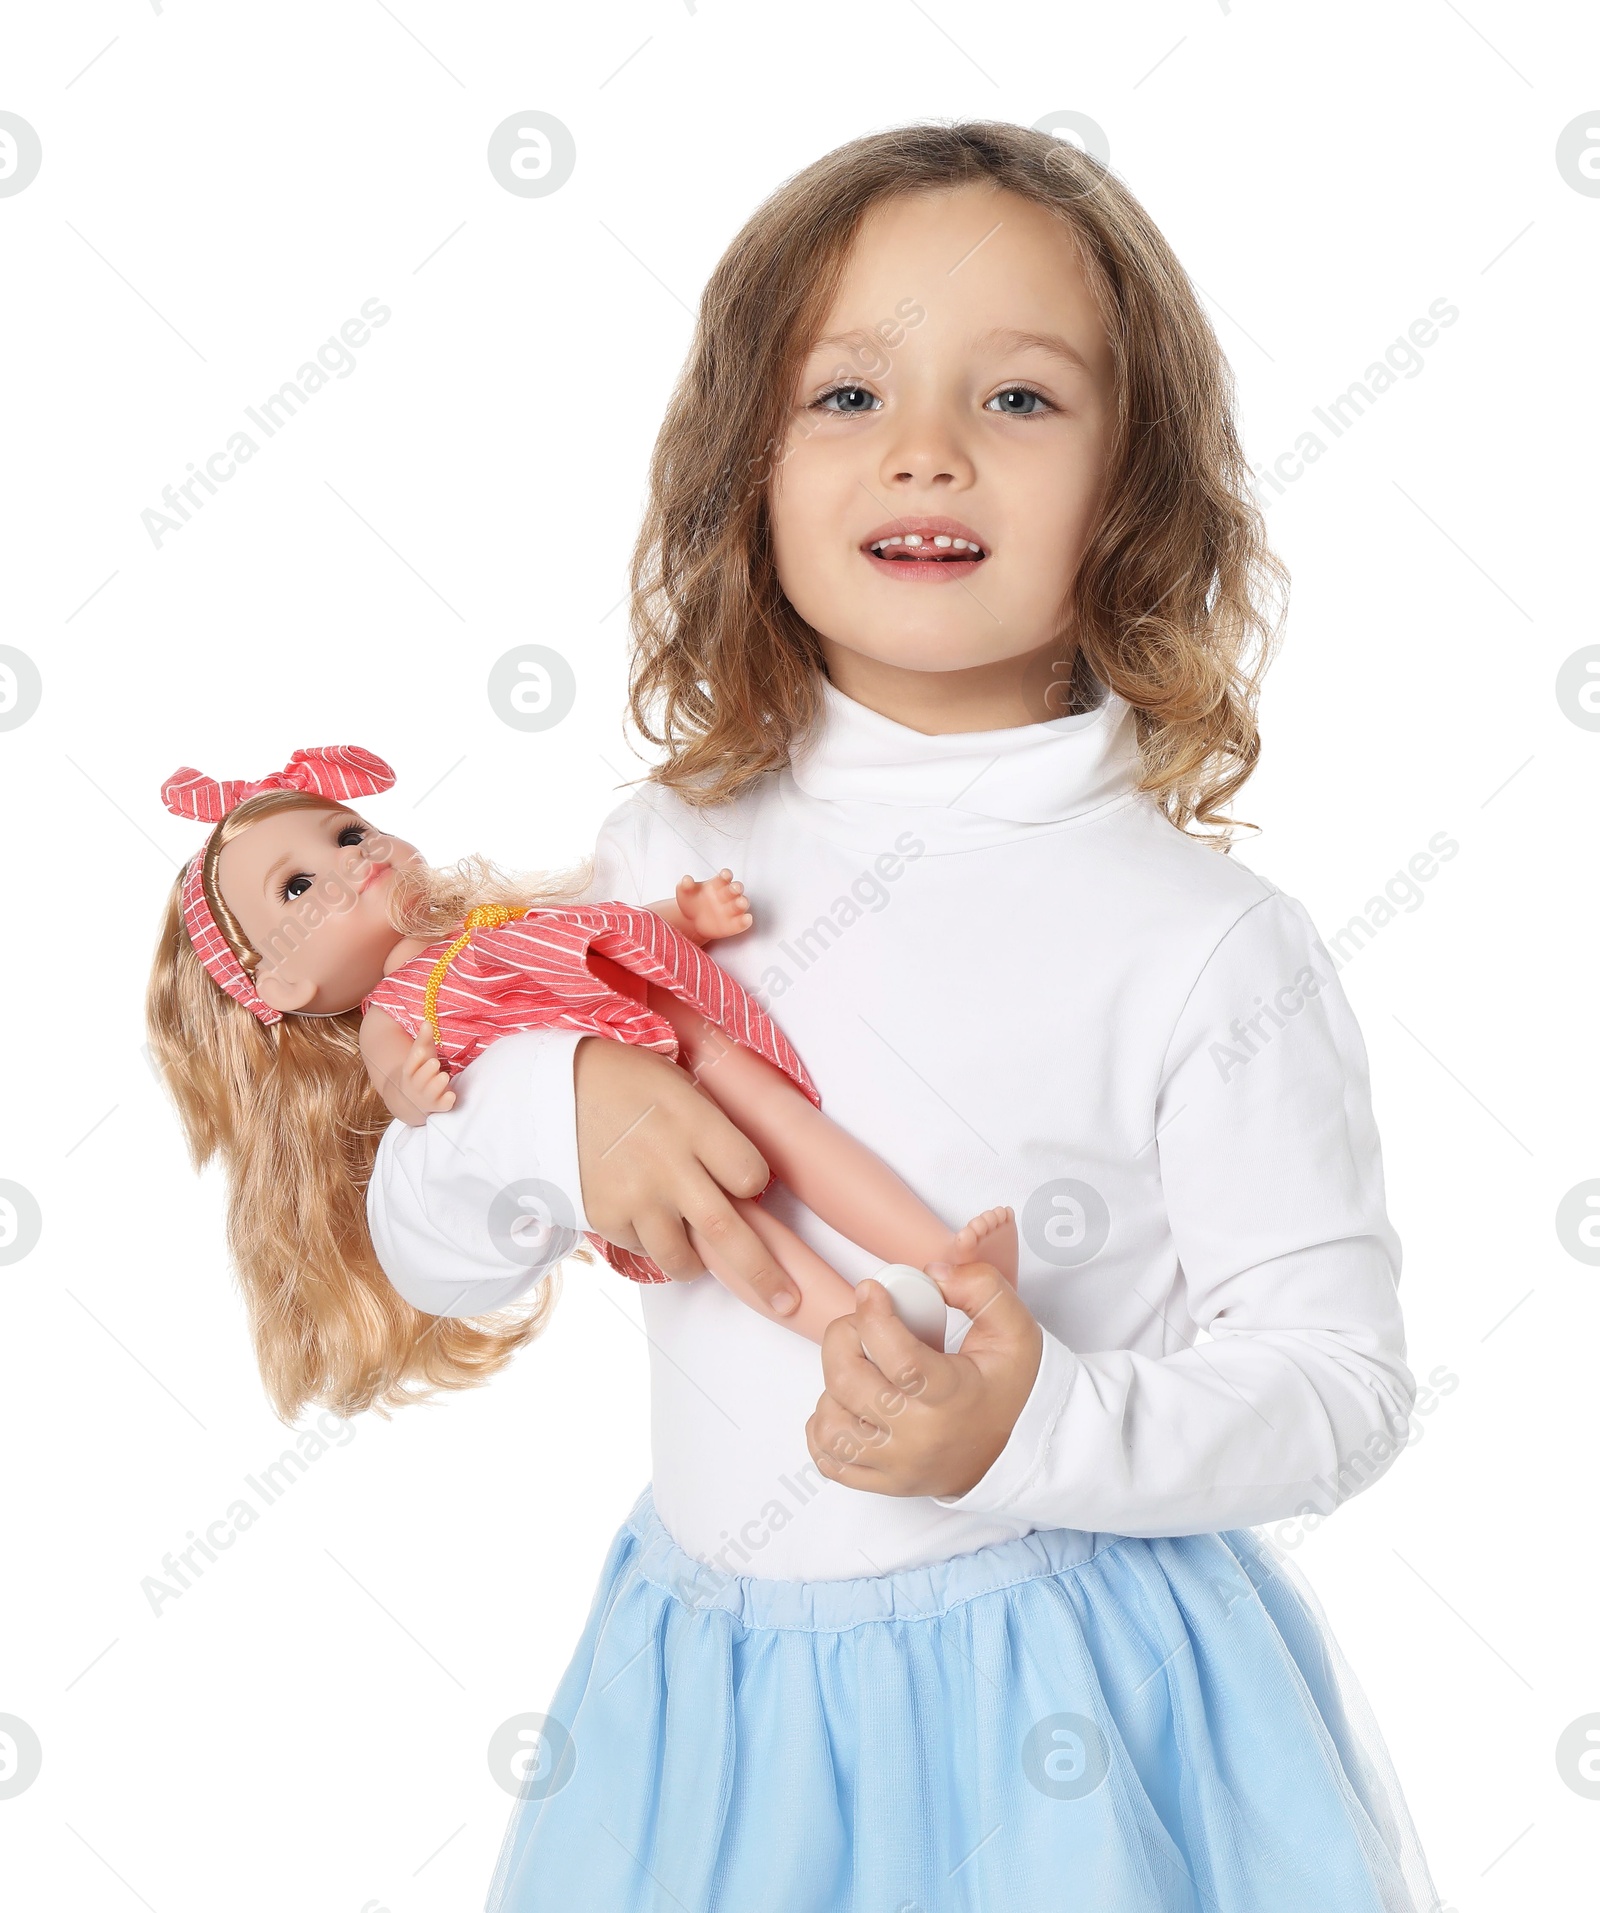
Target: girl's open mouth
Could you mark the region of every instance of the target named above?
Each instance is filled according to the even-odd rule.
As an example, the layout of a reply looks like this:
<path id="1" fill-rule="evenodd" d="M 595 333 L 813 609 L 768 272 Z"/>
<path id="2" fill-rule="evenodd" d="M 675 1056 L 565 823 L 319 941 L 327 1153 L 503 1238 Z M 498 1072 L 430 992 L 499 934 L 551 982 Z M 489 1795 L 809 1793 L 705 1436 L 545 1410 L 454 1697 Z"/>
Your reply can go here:
<path id="1" fill-rule="evenodd" d="M 860 550 L 874 569 L 909 582 L 957 582 L 973 574 L 989 555 L 988 546 L 967 526 L 951 519 L 905 519 L 877 529 L 861 542 Z"/>

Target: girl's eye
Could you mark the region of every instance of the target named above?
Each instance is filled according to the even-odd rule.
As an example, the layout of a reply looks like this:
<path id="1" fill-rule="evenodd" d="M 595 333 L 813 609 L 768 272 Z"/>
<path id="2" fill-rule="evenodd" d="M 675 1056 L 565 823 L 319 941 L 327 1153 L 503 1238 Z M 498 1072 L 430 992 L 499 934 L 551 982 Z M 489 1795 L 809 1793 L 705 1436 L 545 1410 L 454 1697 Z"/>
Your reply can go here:
<path id="1" fill-rule="evenodd" d="M 301 873 L 290 877 L 282 886 L 282 900 L 286 902 L 297 899 L 305 894 L 312 886 L 313 880 L 311 876 Z"/>
<path id="2" fill-rule="evenodd" d="M 842 385 L 825 390 L 813 403 L 813 408 L 832 412 L 837 416 L 850 416 L 861 415 L 872 405 L 882 403 L 863 387 L 851 385 Z M 850 404 L 836 409 L 828 402 L 837 397 L 852 400 L 868 400 L 868 405 Z"/>
<path id="3" fill-rule="evenodd" d="M 340 847 L 352 847 L 359 844 L 364 840 L 366 833 L 365 827 L 360 826 L 348 826 L 340 831 L 337 838 L 337 842 Z"/>
<path id="4" fill-rule="evenodd" d="M 999 408 L 1002 415 L 1017 417 L 1033 417 L 1042 416 L 1044 411 L 1055 409 L 1043 395 L 1029 387 L 1013 386 L 995 395 L 986 408 L 996 405 L 997 401 L 1024 400 L 1037 402 L 1040 409 L 1036 411 L 1030 407 L 1023 409 L 1010 404 L 1002 404 Z"/>

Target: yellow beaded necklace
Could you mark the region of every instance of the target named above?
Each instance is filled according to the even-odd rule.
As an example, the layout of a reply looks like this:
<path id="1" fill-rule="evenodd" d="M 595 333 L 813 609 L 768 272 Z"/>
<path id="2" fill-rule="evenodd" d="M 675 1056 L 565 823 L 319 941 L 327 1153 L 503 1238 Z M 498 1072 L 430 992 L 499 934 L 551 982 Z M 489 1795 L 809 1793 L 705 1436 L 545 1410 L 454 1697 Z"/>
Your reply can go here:
<path id="1" fill-rule="evenodd" d="M 446 949 L 433 967 L 425 987 L 424 1016 L 436 1045 L 440 1038 L 437 1010 L 438 995 L 451 961 L 468 945 L 472 931 L 480 929 L 502 927 L 523 913 L 503 905 L 481 905 L 471 909 L 466 915 L 462 932 Z"/>

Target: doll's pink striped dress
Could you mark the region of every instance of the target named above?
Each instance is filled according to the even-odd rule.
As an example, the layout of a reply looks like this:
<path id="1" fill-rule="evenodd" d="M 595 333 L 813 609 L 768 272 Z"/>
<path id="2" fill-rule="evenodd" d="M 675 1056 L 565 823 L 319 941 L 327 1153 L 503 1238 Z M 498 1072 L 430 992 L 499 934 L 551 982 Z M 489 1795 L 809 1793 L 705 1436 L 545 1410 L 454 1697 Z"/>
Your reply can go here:
<path id="1" fill-rule="evenodd" d="M 653 983 L 697 1010 L 733 1041 L 752 1050 L 785 1073 L 815 1106 L 821 1098 L 791 1044 L 757 1002 L 695 945 L 650 910 L 606 902 L 535 910 L 500 927 L 474 930 L 445 971 L 436 999 L 439 1058 L 452 1074 L 470 1064 L 496 1038 L 523 1031 L 555 1028 L 573 1029 L 645 1047 L 676 1059 L 679 1042 L 669 1022 L 647 1004 L 647 986 Z M 446 938 L 386 977 L 363 1001 L 361 1011 L 382 1010 L 414 1037 L 426 1026 L 425 997 L 430 976 L 451 940 Z M 652 1260 L 591 1234 L 587 1237 L 615 1269 L 636 1282 L 659 1283 L 668 1279 Z"/>

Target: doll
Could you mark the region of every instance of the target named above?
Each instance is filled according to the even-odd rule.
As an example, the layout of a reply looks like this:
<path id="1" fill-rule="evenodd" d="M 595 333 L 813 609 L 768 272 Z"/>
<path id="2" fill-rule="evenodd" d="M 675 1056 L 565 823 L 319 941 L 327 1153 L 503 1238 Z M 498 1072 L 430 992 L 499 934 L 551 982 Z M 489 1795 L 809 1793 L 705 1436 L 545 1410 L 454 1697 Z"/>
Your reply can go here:
<path id="1" fill-rule="evenodd" d="M 521 890 L 478 858 L 433 872 L 413 846 L 377 832 L 344 801 L 390 788 L 394 775 L 382 760 L 356 746 L 297 751 L 284 770 L 256 783 L 220 783 L 183 768 L 162 787 L 167 809 L 217 826 L 177 881 L 151 1004 L 157 1052 L 174 1087 L 194 1085 L 184 1058 L 207 1047 L 195 1020 L 236 1021 L 235 1004 L 269 1031 L 289 1020 L 343 1028 L 342 1069 L 361 1073 L 392 1118 L 416 1126 L 454 1107 L 451 1078 L 498 1036 L 525 1029 L 576 1028 L 674 1056 L 817 1214 L 888 1262 L 988 1258 L 1015 1276 L 1016 1234 L 1010 1209 L 990 1209 L 953 1233 L 875 1156 L 821 1113 L 819 1095 L 794 1050 L 757 1002 L 703 954 L 704 944 L 749 929 L 754 914 L 732 871 L 679 883 L 675 896 L 644 909 L 569 901 L 574 885 Z M 854 1308 L 853 1287 L 758 1201 L 741 1200 L 740 1211 L 799 1289 L 799 1306 L 783 1318 L 731 1280 L 714 1243 L 692 1237 L 706 1264 L 755 1307 L 818 1343 L 828 1322 Z M 195 1113 L 189 1094 L 178 1098 L 198 1156 L 210 1137 L 298 1119 L 287 1098 L 264 1096 L 251 1108 L 230 1084 L 232 1108 Z M 186 945 L 215 988 L 189 991 L 186 1014 L 174 1015 L 160 980 L 187 963 Z M 668 1279 L 648 1258 L 591 1234 L 589 1239 L 620 1272 L 641 1283 Z M 273 1286 L 281 1294 L 293 1285 L 292 1271 L 279 1271 Z"/>

